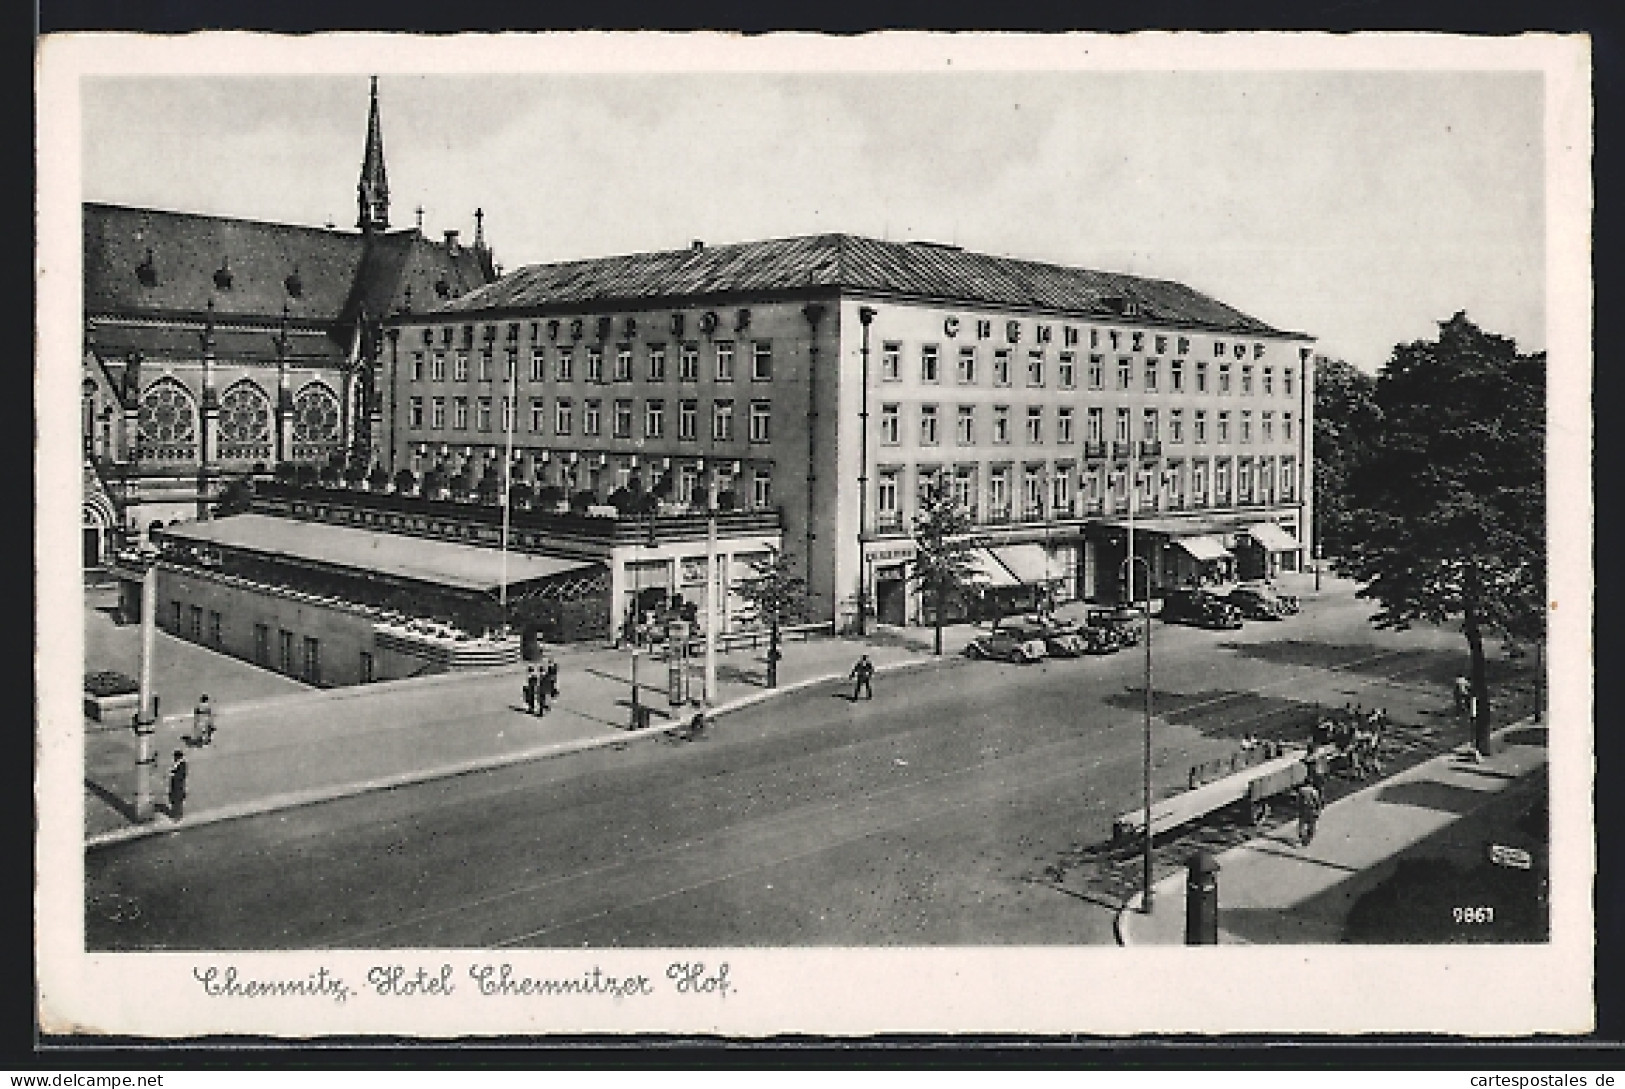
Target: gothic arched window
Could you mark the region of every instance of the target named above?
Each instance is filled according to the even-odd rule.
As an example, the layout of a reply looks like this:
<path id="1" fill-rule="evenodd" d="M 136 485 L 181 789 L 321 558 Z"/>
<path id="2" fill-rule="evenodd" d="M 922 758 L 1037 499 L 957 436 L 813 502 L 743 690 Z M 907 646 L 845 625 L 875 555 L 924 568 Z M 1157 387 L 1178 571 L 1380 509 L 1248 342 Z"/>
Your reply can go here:
<path id="1" fill-rule="evenodd" d="M 295 443 L 316 445 L 337 443 L 341 440 L 340 417 L 340 405 L 337 397 L 330 388 L 320 382 L 313 382 L 302 389 L 294 400 L 293 437 Z"/>
<path id="2" fill-rule="evenodd" d="M 271 405 L 267 396 L 259 386 L 250 381 L 244 380 L 232 385 L 220 399 L 220 441 L 222 457 L 268 457 L 271 436 Z"/>
<path id="3" fill-rule="evenodd" d="M 195 403 L 189 392 L 178 382 L 166 378 L 154 383 L 141 398 L 138 411 L 138 430 L 141 446 L 157 457 L 194 457 L 197 432 L 197 415 Z"/>

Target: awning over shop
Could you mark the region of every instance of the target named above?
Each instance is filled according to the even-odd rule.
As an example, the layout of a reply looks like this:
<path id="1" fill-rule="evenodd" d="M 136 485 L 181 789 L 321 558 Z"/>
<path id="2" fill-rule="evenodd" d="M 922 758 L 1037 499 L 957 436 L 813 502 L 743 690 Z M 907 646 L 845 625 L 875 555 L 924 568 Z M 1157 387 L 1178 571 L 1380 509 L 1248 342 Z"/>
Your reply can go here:
<path id="1" fill-rule="evenodd" d="M 1051 569 L 1054 565 L 1050 562 L 1042 545 L 1033 543 L 990 546 L 990 551 L 1021 583 L 1042 585 L 1058 578 L 1060 573 Z"/>
<path id="2" fill-rule="evenodd" d="M 1277 524 L 1272 522 L 1257 524 L 1247 527 L 1246 533 L 1257 541 L 1269 552 L 1296 552 L 1300 547 L 1300 543 Z"/>
<path id="3" fill-rule="evenodd" d="M 975 574 L 975 581 L 982 585 L 996 588 L 1018 586 L 1022 584 L 1005 565 L 991 555 L 988 549 L 980 548 L 970 552 L 971 566 Z"/>
<path id="4" fill-rule="evenodd" d="M 1209 561 L 1222 559 L 1230 555 L 1221 540 L 1215 537 L 1206 535 L 1193 535 L 1175 538 L 1173 543 L 1199 561 Z"/>

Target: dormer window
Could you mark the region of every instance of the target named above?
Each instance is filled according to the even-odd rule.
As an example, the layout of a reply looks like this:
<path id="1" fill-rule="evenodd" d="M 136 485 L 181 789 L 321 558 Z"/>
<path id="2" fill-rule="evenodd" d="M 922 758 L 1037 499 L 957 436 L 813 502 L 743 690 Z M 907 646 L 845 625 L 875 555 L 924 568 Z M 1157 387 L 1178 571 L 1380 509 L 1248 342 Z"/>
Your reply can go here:
<path id="1" fill-rule="evenodd" d="M 148 247 L 142 262 L 136 267 L 136 273 L 141 284 L 146 287 L 156 286 L 158 279 L 152 250 Z"/>
<path id="2" fill-rule="evenodd" d="M 213 280 L 216 288 L 223 291 L 231 289 L 233 278 L 227 262 L 223 258 L 222 265 L 213 273 Z"/>

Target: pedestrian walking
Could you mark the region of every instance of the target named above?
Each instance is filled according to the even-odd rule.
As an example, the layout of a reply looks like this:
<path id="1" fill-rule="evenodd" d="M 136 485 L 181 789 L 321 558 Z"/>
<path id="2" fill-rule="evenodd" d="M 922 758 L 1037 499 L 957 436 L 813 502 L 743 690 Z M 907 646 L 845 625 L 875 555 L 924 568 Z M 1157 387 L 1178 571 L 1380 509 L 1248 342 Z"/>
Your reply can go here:
<path id="1" fill-rule="evenodd" d="M 1455 713 L 1459 716 L 1464 714 L 1468 709 L 1469 701 L 1472 696 L 1472 686 L 1470 681 L 1467 677 L 1458 675 L 1455 679 L 1453 689 Z"/>
<path id="2" fill-rule="evenodd" d="M 172 819 L 179 821 L 182 817 L 187 788 L 188 767 L 184 752 L 178 749 L 173 751 L 173 763 L 169 773 L 168 786 L 169 812 Z"/>
<path id="3" fill-rule="evenodd" d="M 1323 805 L 1321 792 L 1312 780 L 1301 785 L 1297 792 L 1298 814 L 1298 837 L 1301 845 L 1306 846 L 1312 841 Z"/>
<path id="4" fill-rule="evenodd" d="M 548 698 L 555 699 L 560 695 L 558 680 L 559 674 L 559 667 L 556 661 L 550 659 L 544 671 L 542 690 Z"/>
<path id="5" fill-rule="evenodd" d="M 535 666 L 531 666 L 528 671 L 527 677 L 524 684 L 523 691 L 527 714 L 536 714 L 540 682 Z"/>
<path id="6" fill-rule="evenodd" d="M 875 671 L 874 665 L 866 654 L 862 654 L 848 676 L 855 681 L 852 699 L 855 702 L 862 693 L 863 698 L 872 699 L 872 692 L 871 679 Z"/>
<path id="7" fill-rule="evenodd" d="M 193 739 L 197 745 L 207 745 L 211 743 L 215 732 L 214 709 L 207 694 L 201 695 L 194 710 Z"/>

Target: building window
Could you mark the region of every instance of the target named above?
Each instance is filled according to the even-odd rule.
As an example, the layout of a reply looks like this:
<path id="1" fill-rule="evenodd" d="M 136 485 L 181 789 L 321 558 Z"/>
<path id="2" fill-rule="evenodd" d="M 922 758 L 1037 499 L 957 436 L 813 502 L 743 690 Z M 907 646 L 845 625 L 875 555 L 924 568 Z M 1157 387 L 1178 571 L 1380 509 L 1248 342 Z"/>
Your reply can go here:
<path id="1" fill-rule="evenodd" d="M 1240 391 L 1242 395 L 1251 395 L 1253 392 L 1253 368 L 1251 364 L 1243 364 L 1241 368 L 1241 376 Z"/>
<path id="2" fill-rule="evenodd" d="M 1031 349 L 1029 353 L 1027 372 L 1027 385 L 1035 387 L 1040 387 L 1044 385 L 1044 367 L 1045 361 L 1043 349 Z"/>
<path id="3" fill-rule="evenodd" d="M 898 506 L 898 472 L 894 469 L 882 469 L 877 475 L 876 505 L 877 523 L 880 528 L 895 528 L 901 525 L 901 516 Z"/>
<path id="4" fill-rule="evenodd" d="M 1207 502 L 1207 467 L 1205 462 L 1192 462 L 1191 469 L 1191 476 L 1190 499 L 1193 506 L 1205 506 Z"/>
<path id="5" fill-rule="evenodd" d="M 1200 444 L 1207 443 L 1207 414 L 1205 410 L 1194 410 L 1193 419 L 1193 442 Z"/>
<path id="6" fill-rule="evenodd" d="M 951 480 L 952 499 L 963 511 L 974 516 L 974 494 L 975 486 L 974 471 L 971 467 L 961 466 L 956 468 Z"/>
<path id="7" fill-rule="evenodd" d="M 1243 459 L 1237 466 L 1237 490 L 1239 503 L 1245 504 L 1253 502 L 1253 479 L 1252 462 Z"/>
<path id="8" fill-rule="evenodd" d="M 617 347 L 614 371 L 614 381 L 619 382 L 630 382 L 633 377 L 633 353 L 630 345 L 622 344 Z"/>
<path id="9" fill-rule="evenodd" d="M 1025 424 L 1025 436 L 1027 444 L 1038 444 L 1042 442 L 1042 431 L 1043 411 L 1042 406 L 1027 406 Z"/>
<path id="10" fill-rule="evenodd" d="M 899 441 L 899 406 L 894 403 L 881 405 L 880 434 L 881 442 L 890 445 L 896 445 Z"/>
<path id="11" fill-rule="evenodd" d="M 540 382 L 545 380 L 545 350 L 539 346 L 532 349 L 530 360 L 530 380 L 534 382 Z"/>
<path id="12" fill-rule="evenodd" d="M 1075 388 L 1075 354 L 1071 352 L 1064 352 L 1059 355 L 1057 375 L 1058 386 L 1063 389 L 1070 389 Z"/>
<path id="13" fill-rule="evenodd" d="M 1261 391 L 1264 396 L 1272 396 L 1274 392 L 1274 385 L 1273 368 L 1269 366 L 1262 367 L 1261 378 Z"/>
<path id="14" fill-rule="evenodd" d="M 648 438 L 662 438 L 664 433 L 664 402 L 660 400 L 651 400 L 646 403 L 644 434 Z"/>
<path id="15" fill-rule="evenodd" d="M 1036 466 L 1026 466 L 1023 472 L 1023 496 L 1024 500 L 1023 513 L 1026 519 L 1043 518 L 1043 483 L 1040 471 Z"/>
<path id="16" fill-rule="evenodd" d="M 454 415 L 453 428 L 460 430 L 467 430 L 469 426 L 469 399 L 465 397 L 458 397 L 454 399 Z"/>
<path id="17" fill-rule="evenodd" d="M 1155 392 L 1158 388 L 1158 379 L 1159 361 L 1155 359 L 1146 359 L 1144 365 L 1144 389 L 1148 392 Z"/>
<path id="18" fill-rule="evenodd" d="M 1116 409 L 1115 418 L 1114 441 L 1121 443 L 1128 443 L 1131 439 L 1131 429 L 1130 410 L 1124 406 Z"/>
<path id="19" fill-rule="evenodd" d="M 255 623 L 254 628 L 254 660 L 256 664 L 269 667 L 270 663 L 270 639 L 268 626 L 262 623 Z"/>
<path id="20" fill-rule="evenodd" d="M 1102 390 L 1104 386 L 1104 366 L 1103 355 L 1093 354 L 1089 357 L 1088 374 L 1088 388 L 1092 390 Z"/>
<path id="21" fill-rule="evenodd" d="M 648 345 L 648 366 L 647 373 L 649 381 L 664 381 L 666 377 L 666 348 L 664 343 Z"/>
<path id="22" fill-rule="evenodd" d="M 1230 442 L 1230 412 L 1222 411 L 1217 414 L 1217 434 L 1216 441 L 1221 444 Z"/>
<path id="23" fill-rule="evenodd" d="M 560 383 L 573 381 L 573 350 L 569 348 L 562 348 L 559 352 L 555 369 L 557 379 Z"/>
<path id="24" fill-rule="evenodd" d="M 764 401 L 753 401 L 750 406 L 749 429 L 749 440 L 754 443 L 765 443 L 770 442 L 771 403 Z"/>
<path id="25" fill-rule="evenodd" d="M 886 342 L 882 344 L 881 361 L 881 381 L 900 381 L 900 370 L 901 344 L 897 342 Z"/>
<path id="26" fill-rule="evenodd" d="M 752 381 L 770 381 L 772 377 L 772 347 L 770 341 L 755 341 L 752 347 Z"/>
<path id="27" fill-rule="evenodd" d="M 220 612 L 211 610 L 208 615 L 209 630 L 209 643 L 218 646 L 223 643 L 222 624 L 222 616 Z"/>
<path id="28" fill-rule="evenodd" d="M 998 405 L 993 408 L 992 435 L 992 441 L 996 444 L 1008 444 L 1010 440 L 1010 407 L 1003 405 Z"/>
<path id="29" fill-rule="evenodd" d="M 1068 467 L 1058 467 L 1051 479 L 1051 495 L 1052 511 L 1057 514 L 1069 515 L 1072 511 L 1072 473 Z"/>
<path id="30" fill-rule="evenodd" d="M 1274 439 L 1274 412 L 1262 412 L 1260 420 L 1261 426 L 1260 440 L 1264 443 L 1272 443 Z"/>
<path id="31" fill-rule="evenodd" d="M 613 406 L 613 437 L 619 439 L 630 438 L 632 433 L 633 405 L 631 399 L 616 399 Z"/>
<path id="32" fill-rule="evenodd" d="M 586 380 L 590 383 L 603 383 L 603 354 L 601 349 L 596 347 L 587 347 L 586 352 Z"/>
<path id="33" fill-rule="evenodd" d="M 516 376 L 518 353 L 517 346 L 510 345 L 505 350 L 505 374 L 504 381 L 513 382 Z"/>
<path id="34" fill-rule="evenodd" d="M 1218 385 L 1217 392 L 1221 395 L 1228 395 L 1231 391 L 1231 364 L 1227 360 L 1218 365 Z"/>
<path id="35" fill-rule="evenodd" d="M 584 404 L 583 427 L 583 434 L 587 436 L 597 436 L 601 434 L 601 401 L 597 399 L 587 399 Z"/>
<path id="36" fill-rule="evenodd" d="M 1283 501 L 1290 502 L 1295 498 L 1296 480 L 1296 463 L 1294 458 L 1286 457 L 1281 460 L 1280 477 L 1280 494 Z"/>
<path id="37" fill-rule="evenodd" d="M 279 661 L 281 672 L 291 675 L 295 673 L 295 633 L 285 630 L 279 630 Z"/>
<path id="38" fill-rule="evenodd" d="M 438 430 L 446 428 L 446 400 L 442 397 L 437 397 L 432 400 L 431 409 L 431 427 Z"/>
<path id="39" fill-rule="evenodd" d="M 976 348 L 972 346 L 965 346 L 958 349 L 957 380 L 960 384 L 974 384 L 977 379 L 977 367 Z"/>
<path id="40" fill-rule="evenodd" d="M 573 425 L 573 407 L 571 399 L 558 399 L 555 405 L 555 434 L 562 436 L 572 435 Z"/>
<path id="41" fill-rule="evenodd" d="M 1073 428 L 1074 410 L 1070 407 L 1058 407 L 1057 414 L 1056 442 L 1061 445 L 1070 445 L 1074 440 L 1074 432 Z"/>
<path id="42" fill-rule="evenodd" d="M 434 381 L 444 381 L 446 377 L 445 355 L 444 351 L 435 351 L 432 356 L 430 378 Z"/>
<path id="43" fill-rule="evenodd" d="M 718 441 L 728 441 L 732 439 L 733 403 L 729 400 L 715 402 L 713 409 L 713 418 L 712 439 Z"/>
<path id="44" fill-rule="evenodd" d="M 753 475 L 751 503 L 755 509 L 767 509 L 771 507 L 771 474 L 769 469 L 757 469 Z"/>
<path id="45" fill-rule="evenodd" d="M 1123 391 L 1129 390 L 1132 385 L 1132 359 L 1120 356 L 1117 367 L 1117 389 Z"/>
<path id="46" fill-rule="evenodd" d="M 970 405 L 961 405 L 957 408 L 956 431 L 956 440 L 959 445 L 973 445 L 975 441 L 975 407 Z"/>
<path id="47" fill-rule="evenodd" d="M 493 373 L 493 349 L 488 345 L 481 350 L 480 356 L 479 381 L 491 381 Z"/>
<path id="48" fill-rule="evenodd" d="M 1290 442 L 1294 440 L 1294 425 L 1293 414 L 1285 411 L 1282 415 L 1282 435 L 1283 441 Z"/>
<path id="49" fill-rule="evenodd" d="M 998 386 L 1009 386 L 1011 382 L 1011 360 L 1009 348 L 995 349 L 993 365 L 993 385 Z"/>
<path id="50" fill-rule="evenodd" d="M 988 481 L 989 517 L 995 519 L 1006 519 L 1009 515 L 1009 470 L 1003 466 L 990 471 Z"/>
<path id="51" fill-rule="evenodd" d="M 1294 370 L 1290 367 L 1285 367 L 1282 372 L 1283 394 L 1289 397 L 1293 395 L 1294 389 Z"/>
<path id="52" fill-rule="evenodd" d="M 694 400 L 682 400 L 679 406 L 679 423 L 678 436 L 679 440 L 693 441 L 697 439 L 697 428 L 698 402 Z"/>
<path id="53" fill-rule="evenodd" d="M 679 380 L 691 382 L 698 381 L 699 373 L 699 351 L 696 343 L 683 343 L 680 349 L 679 374 Z"/>
<path id="54" fill-rule="evenodd" d="M 477 406 L 477 426 L 479 431 L 486 432 L 491 431 L 492 415 L 492 398 L 479 398 Z"/>
<path id="55" fill-rule="evenodd" d="M 1170 390 L 1175 393 L 1180 393 L 1184 391 L 1184 375 L 1183 360 L 1177 358 L 1169 361 Z"/>
<path id="56" fill-rule="evenodd" d="M 1250 443 L 1252 440 L 1252 412 L 1243 410 L 1240 414 L 1239 441 L 1245 443 Z"/>
<path id="57" fill-rule="evenodd" d="M 1143 410 L 1142 425 L 1142 437 L 1145 442 L 1159 442 L 1159 417 L 1158 410 L 1153 408 L 1147 408 Z"/>
<path id="58" fill-rule="evenodd" d="M 359 674 L 361 683 L 372 683 L 375 679 L 374 656 L 366 651 L 361 651 L 359 655 Z"/>
<path id="59" fill-rule="evenodd" d="M 1170 409 L 1169 416 L 1168 436 L 1170 443 L 1178 444 L 1184 442 L 1184 409 Z"/>
<path id="60" fill-rule="evenodd" d="M 410 369 L 410 376 L 412 382 L 423 381 L 425 366 L 424 353 L 421 351 L 417 351 L 412 354 Z"/>
<path id="61" fill-rule="evenodd" d="M 465 349 L 458 349 L 455 354 L 454 359 L 453 380 L 460 382 L 467 381 L 469 377 L 469 352 Z"/>
<path id="62" fill-rule="evenodd" d="M 715 347 L 715 380 L 720 381 L 732 381 L 734 377 L 735 344 L 731 341 L 717 341 Z"/>
<path id="63" fill-rule="evenodd" d="M 1086 434 L 1085 441 L 1094 444 L 1103 442 L 1103 409 L 1099 407 L 1091 407 L 1087 409 L 1086 424 Z"/>
<path id="64" fill-rule="evenodd" d="M 320 658 L 320 643 L 316 637 L 306 636 L 303 641 L 304 656 L 303 661 L 303 679 L 312 684 L 319 684 L 321 679 Z"/>
<path id="65" fill-rule="evenodd" d="M 414 397 L 409 400 L 408 427 L 414 429 L 422 429 L 424 422 L 424 401 L 422 397 Z"/>
<path id="66" fill-rule="evenodd" d="M 933 344 L 921 346 L 921 381 L 925 383 L 936 383 L 940 381 L 939 357 L 939 347 Z"/>
<path id="67" fill-rule="evenodd" d="M 545 406 L 543 400 L 538 398 L 530 400 L 530 425 L 529 430 L 533 433 L 541 433 L 545 427 Z"/>
<path id="68" fill-rule="evenodd" d="M 938 419 L 938 407 L 934 405 L 922 405 L 920 409 L 920 440 L 923 445 L 935 445 L 939 442 Z"/>
<path id="69" fill-rule="evenodd" d="M 501 402 L 501 428 L 505 434 L 510 432 L 514 429 L 513 406 L 508 397 L 502 397 Z"/>

